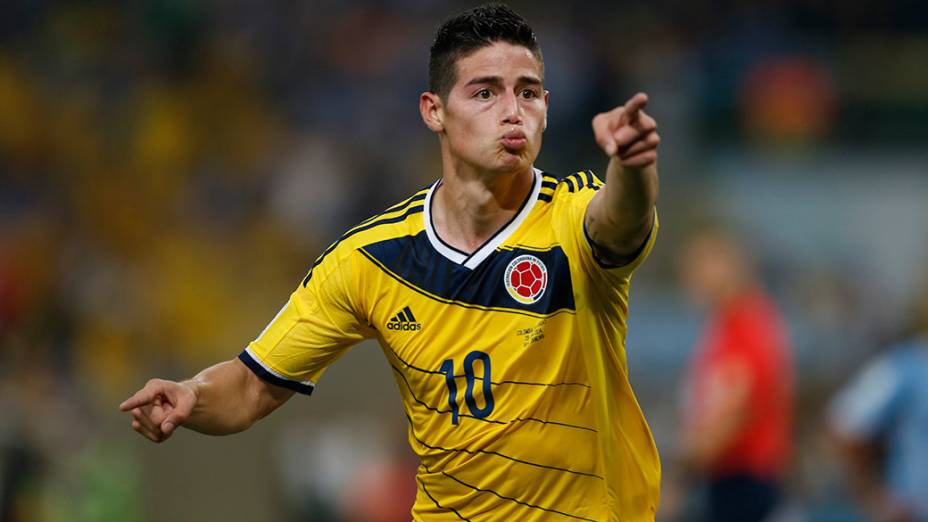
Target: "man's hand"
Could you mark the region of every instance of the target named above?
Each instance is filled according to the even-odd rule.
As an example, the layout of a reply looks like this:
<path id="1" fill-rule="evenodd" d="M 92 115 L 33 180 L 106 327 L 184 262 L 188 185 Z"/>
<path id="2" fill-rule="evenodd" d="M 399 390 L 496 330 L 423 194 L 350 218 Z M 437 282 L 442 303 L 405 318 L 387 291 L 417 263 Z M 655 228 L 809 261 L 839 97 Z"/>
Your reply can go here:
<path id="1" fill-rule="evenodd" d="M 176 427 L 184 423 L 192 411 L 197 402 L 197 395 L 193 386 L 187 383 L 180 383 L 158 379 L 152 379 L 140 390 L 120 405 L 120 409 L 125 412 L 130 412 L 133 418 L 132 425 L 133 429 L 154 442 L 159 443 L 170 437 Z"/>
<path id="2" fill-rule="evenodd" d="M 656 149 L 660 142 L 660 138 L 656 131 L 657 125 L 655 120 L 642 110 L 648 102 L 648 96 L 643 93 L 637 93 L 622 106 L 617 107 L 609 112 L 601 113 L 593 118 L 592 125 L 596 141 L 606 154 L 617 159 L 623 168 L 642 168 L 655 164 L 657 157 Z"/>
<path id="3" fill-rule="evenodd" d="M 226 435 L 243 431 L 284 403 L 294 394 L 293 390 L 271 384 L 260 378 L 237 357 L 206 368 L 190 380 L 180 382 L 152 379 L 140 390 L 120 405 L 122 411 L 131 412 L 133 429 L 154 442 L 162 442 L 171 436 L 176 427 L 182 425 L 191 430 L 210 435 Z"/>

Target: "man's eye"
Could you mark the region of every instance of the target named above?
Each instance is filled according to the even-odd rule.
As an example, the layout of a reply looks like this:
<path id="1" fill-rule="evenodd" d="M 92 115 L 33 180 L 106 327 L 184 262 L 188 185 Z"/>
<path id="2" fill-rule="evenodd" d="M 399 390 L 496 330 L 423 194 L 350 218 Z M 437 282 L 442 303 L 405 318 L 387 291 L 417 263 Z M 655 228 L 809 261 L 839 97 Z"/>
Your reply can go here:
<path id="1" fill-rule="evenodd" d="M 524 89 L 521 94 L 523 98 L 529 99 L 534 98 L 538 95 L 537 94 L 536 92 L 530 89 Z"/>
<path id="2" fill-rule="evenodd" d="M 491 95 L 490 91 L 487 89 L 482 89 L 476 92 L 475 96 L 482 99 L 489 99 Z"/>

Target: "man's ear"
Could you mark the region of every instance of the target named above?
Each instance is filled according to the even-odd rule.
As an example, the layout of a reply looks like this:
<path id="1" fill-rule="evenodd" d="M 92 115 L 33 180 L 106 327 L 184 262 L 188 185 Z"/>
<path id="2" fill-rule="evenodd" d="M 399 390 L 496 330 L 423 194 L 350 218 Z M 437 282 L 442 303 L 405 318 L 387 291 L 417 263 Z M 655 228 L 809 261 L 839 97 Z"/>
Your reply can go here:
<path id="1" fill-rule="evenodd" d="M 545 113 L 543 121 L 543 125 L 542 130 L 546 130 L 548 120 L 547 115 L 548 105 L 549 101 L 550 91 L 546 90 L 545 89 L 544 93 Z"/>
<path id="2" fill-rule="evenodd" d="M 442 100 L 437 94 L 430 92 L 424 92 L 420 95 L 419 104 L 420 114 L 426 126 L 432 131 L 436 133 L 440 133 L 444 130 L 443 119 L 444 115 L 443 110 Z"/>

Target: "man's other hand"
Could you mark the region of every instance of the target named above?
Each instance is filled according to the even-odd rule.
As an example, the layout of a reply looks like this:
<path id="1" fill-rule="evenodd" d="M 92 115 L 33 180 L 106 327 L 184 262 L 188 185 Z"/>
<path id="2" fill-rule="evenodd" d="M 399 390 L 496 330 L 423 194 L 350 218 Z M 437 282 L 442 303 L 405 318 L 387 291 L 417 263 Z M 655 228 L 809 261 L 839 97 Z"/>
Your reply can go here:
<path id="1" fill-rule="evenodd" d="M 159 443 L 169 438 L 176 428 L 184 423 L 192 411 L 197 402 L 197 397 L 193 385 L 186 383 L 181 383 L 159 379 L 152 379 L 140 390 L 120 405 L 120 410 L 132 413 L 132 429 L 154 442 Z"/>

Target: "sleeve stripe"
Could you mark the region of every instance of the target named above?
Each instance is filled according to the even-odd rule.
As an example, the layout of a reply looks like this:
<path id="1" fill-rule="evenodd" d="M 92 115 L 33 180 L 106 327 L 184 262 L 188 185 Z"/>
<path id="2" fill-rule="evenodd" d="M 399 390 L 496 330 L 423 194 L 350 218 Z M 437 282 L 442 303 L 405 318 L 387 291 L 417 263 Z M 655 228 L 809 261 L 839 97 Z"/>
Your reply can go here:
<path id="1" fill-rule="evenodd" d="M 311 395 L 315 385 L 312 381 L 307 380 L 301 381 L 290 379 L 283 376 L 269 367 L 251 352 L 249 347 L 239 353 L 239 359 L 258 376 L 269 383 L 289 389 L 307 395 Z"/>
<path id="2" fill-rule="evenodd" d="M 604 269 L 610 269 L 623 268 L 638 260 L 647 247 L 652 238 L 654 231 L 656 222 L 652 225 L 651 229 L 643 242 L 634 253 L 629 255 L 627 261 L 621 264 L 611 264 L 601 259 L 597 252 L 597 245 L 590 236 L 586 226 L 586 222 L 584 220 L 582 227 L 584 235 L 593 255 L 594 259 L 599 266 Z"/>

